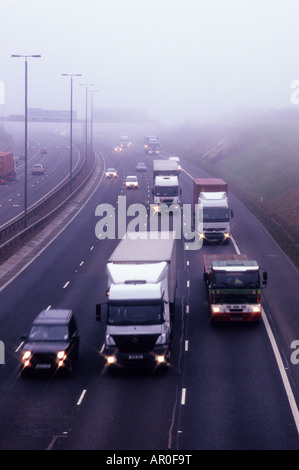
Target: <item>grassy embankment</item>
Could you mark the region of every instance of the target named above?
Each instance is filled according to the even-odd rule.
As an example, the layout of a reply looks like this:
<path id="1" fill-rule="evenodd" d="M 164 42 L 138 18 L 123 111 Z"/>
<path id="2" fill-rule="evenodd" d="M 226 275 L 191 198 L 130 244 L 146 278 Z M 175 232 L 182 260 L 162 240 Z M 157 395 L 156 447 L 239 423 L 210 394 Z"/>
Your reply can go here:
<path id="1" fill-rule="evenodd" d="M 267 229 L 296 266 L 299 267 L 299 122 L 283 121 L 270 122 L 240 123 L 234 126 L 225 126 L 198 128 L 185 125 L 175 131 L 167 131 L 163 137 L 163 142 L 169 151 L 173 152 L 191 161 L 211 175 L 222 178 L 228 181 L 230 190 L 249 208 Z"/>

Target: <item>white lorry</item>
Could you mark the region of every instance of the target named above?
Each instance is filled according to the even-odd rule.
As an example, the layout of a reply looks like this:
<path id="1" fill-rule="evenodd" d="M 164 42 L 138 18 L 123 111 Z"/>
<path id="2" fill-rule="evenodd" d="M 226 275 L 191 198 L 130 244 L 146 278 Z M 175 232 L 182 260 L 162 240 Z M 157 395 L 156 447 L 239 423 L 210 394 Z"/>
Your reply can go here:
<path id="1" fill-rule="evenodd" d="M 228 198 L 228 184 L 220 178 L 198 178 L 194 180 L 194 210 L 197 215 L 194 220 L 198 222 L 198 226 L 194 229 L 200 233 L 204 240 L 211 242 L 221 242 L 228 243 L 231 237 L 230 218 L 233 217 L 233 211 L 229 209 Z M 198 211 L 203 211 L 200 215 Z"/>
<path id="2" fill-rule="evenodd" d="M 179 183 L 179 177 L 178 177 L 180 170 L 178 165 L 176 161 L 168 160 L 154 160 L 153 165 L 153 186 L 152 190 L 153 200 L 153 206 L 155 211 L 159 211 L 159 206 L 162 204 L 169 206 L 173 205 L 174 210 L 180 210 L 180 197 L 182 192 Z"/>
<path id="3" fill-rule="evenodd" d="M 169 365 L 172 336 L 172 328 L 175 304 L 176 282 L 176 253 L 175 232 L 128 232 L 118 245 L 110 257 L 107 264 L 108 286 L 107 295 L 109 300 L 104 304 L 99 304 L 96 308 L 96 320 L 103 320 L 103 310 L 106 310 L 106 327 L 105 342 L 102 352 L 108 366 L 114 365 L 121 366 L 139 365 L 156 367 Z"/>

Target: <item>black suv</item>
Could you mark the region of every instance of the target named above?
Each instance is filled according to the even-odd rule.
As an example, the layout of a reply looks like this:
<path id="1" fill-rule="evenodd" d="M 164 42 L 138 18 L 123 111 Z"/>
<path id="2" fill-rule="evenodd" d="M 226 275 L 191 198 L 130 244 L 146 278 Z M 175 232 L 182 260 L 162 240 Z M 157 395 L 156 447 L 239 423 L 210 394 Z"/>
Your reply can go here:
<path id="1" fill-rule="evenodd" d="M 21 337 L 25 341 L 22 349 L 21 368 L 21 372 L 28 370 L 53 370 L 63 369 L 70 373 L 72 369 L 73 359 L 78 358 L 79 343 L 79 339 L 77 327 L 73 311 L 65 309 L 49 309 L 41 312 L 33 322 L 29 336 Z"/>

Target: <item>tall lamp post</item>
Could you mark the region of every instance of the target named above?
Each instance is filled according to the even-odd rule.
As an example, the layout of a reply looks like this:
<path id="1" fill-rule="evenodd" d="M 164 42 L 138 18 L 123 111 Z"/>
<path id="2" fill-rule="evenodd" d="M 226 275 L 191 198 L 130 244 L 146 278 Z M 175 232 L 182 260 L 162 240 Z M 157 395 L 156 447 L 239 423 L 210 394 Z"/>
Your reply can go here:
<path id="1" fill-rule="evenodd" d="M 92 155 L 93 147 L 93 95 L 99 91 L 97 90 L 90 90 L 91 96 L 91 138 L 90 136 L 91 144 L 91 153 Z"/>
<path id="2" fill-rule="evenodd" d="M 82 76 L 82 74 L 61 74 L 62 76 L 66 76 L 71 78 L 71 87 L 70 106 L 70 193 L 72 193 L 72 128 L 73 112 L 72 108 L 73 94 L 73 77 Z"/>
<path id="3" fill-rule="evenodd" d="M 28 111 L 27 104 L 27 78 L 28 72 L 27 59 L 30 58 L 39 58 L 42 56 L 40 55 L 22 55 L 12 54 L 11 57 L 18 58 L 25 58 L 25 164 L 24 162 L 25 170 L 24 168 L 25 173 L 25 177 L 24 198 L 24 228 L 27 228 L 27 163 L 28 159 L 27 152 L 27 142 L 28 124 L 27 109 Z"/>
<path id="4" fill-rule="evenodd" d="M 85 86 L 86 91 L 85 98 L 86 102 L 85 103 L 86 108 L 85 113 L 85 157 L 87 160 L 87 156 L 88 138 L 88 104 L 87 100 L 88 92 L 88 87 L 93 86 L 95 85 L 93 84 L 84 84 L 82 83 L 78 85 L 81 86 Z"/>

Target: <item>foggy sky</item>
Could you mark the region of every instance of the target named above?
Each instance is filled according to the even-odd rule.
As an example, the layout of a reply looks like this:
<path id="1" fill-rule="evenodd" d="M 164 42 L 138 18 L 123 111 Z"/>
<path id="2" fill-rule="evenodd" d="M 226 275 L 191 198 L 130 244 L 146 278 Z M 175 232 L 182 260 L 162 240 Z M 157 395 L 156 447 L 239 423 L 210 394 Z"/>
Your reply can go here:
<path id="1" fill-rule="evenodd" d="M 204 120 L 240 110 L 257 108 L 266 109 L 290 107 L 291 82 L 299 79 L 299 4 L 298 0 L 28 0 L 0 0 L 0 81 L 5 85 L 5 104 L 1 106 L 3 115 L 24 113 L 24 59 L 11 58 L 11 54 L 41 54 L 42 58 L 28 59 L 28 106 L 46 109 L 69 109 L 70 81 L 61 73 L 82 73 L 82 77 L 75 78 L 73 104 L 79 115 L 84 113 L 85 91 L 78 83 L 93 83 L 97 92 L 94 96 L 94 106 L 98 108 L 122 108 L 145 109 L 151 116 L 169 124 L 190 120 Z"/>

